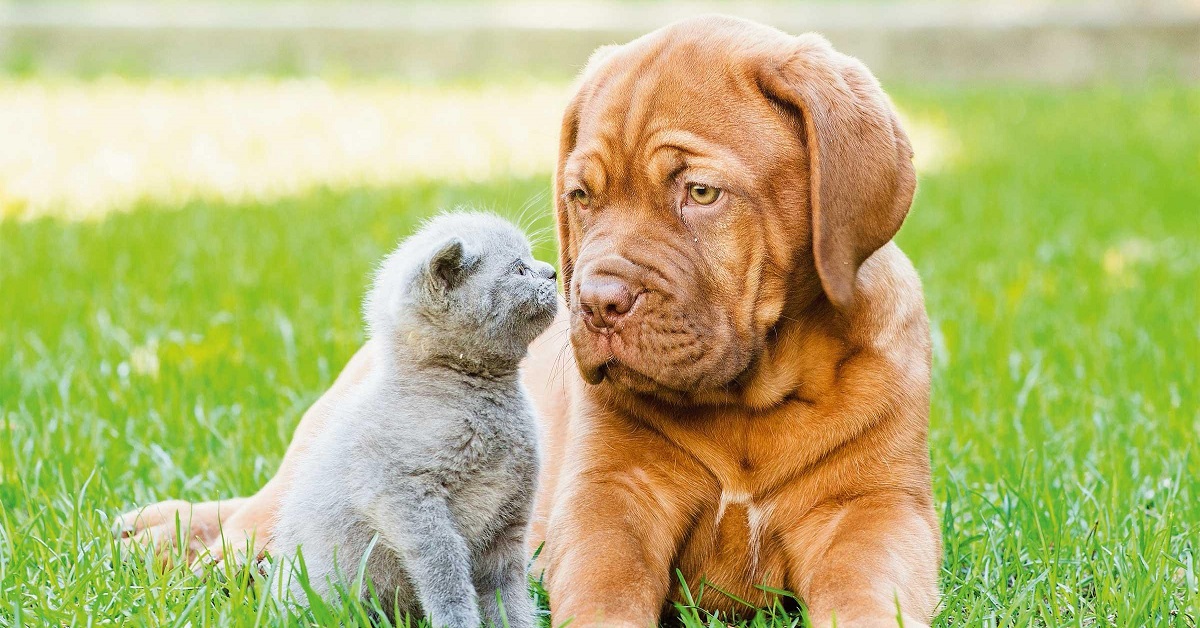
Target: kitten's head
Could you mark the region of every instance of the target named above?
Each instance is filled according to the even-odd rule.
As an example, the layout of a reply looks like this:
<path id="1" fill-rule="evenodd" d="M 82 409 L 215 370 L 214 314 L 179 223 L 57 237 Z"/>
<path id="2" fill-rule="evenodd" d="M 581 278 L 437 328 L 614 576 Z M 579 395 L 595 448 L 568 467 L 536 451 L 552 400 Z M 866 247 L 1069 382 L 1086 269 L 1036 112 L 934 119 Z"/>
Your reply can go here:
<path id="1" fill-rule="evenodd" d="M 373 337 L 392 336 L 403 341 L 419 341 L 423 353 L 471 362 L 484 367 L 512 364 L 524 357 L 530 343 L 551 324 L 558 307 L 554 267 L 533 259 L 529 241 L 519 228 L 493 214 L 478 212 L 450 212 L 433 218 L 388 256 L 377 273 L 366 306 L 366 319 Z"/>

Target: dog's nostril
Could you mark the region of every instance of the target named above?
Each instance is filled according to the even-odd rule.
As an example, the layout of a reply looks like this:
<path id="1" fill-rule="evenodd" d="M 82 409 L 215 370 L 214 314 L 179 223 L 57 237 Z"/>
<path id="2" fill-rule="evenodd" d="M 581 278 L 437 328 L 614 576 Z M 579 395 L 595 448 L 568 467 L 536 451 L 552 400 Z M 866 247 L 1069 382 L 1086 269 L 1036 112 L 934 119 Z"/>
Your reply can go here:
<path id="1" fill-rule="evenodd" d="M 624 281 L 606 277 L 584 282 L 581 286 L 579 297 L 583 314 L 592 326 L 599 329 L 610 328 L 632 309 L 636 297 Z"/>

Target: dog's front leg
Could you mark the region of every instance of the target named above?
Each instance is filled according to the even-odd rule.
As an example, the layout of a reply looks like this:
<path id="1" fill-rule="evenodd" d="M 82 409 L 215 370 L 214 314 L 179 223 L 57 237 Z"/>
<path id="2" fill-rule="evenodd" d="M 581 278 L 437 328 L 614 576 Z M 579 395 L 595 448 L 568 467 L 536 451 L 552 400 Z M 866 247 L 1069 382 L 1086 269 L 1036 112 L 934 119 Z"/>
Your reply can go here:
<path id="1" fill-rule="evenodd" d="M 620 429 L 576 441 L 578 449 L 567 453 L 566 459 L 578 461 L 583 467 L 562 478 L 548 526 L 546 582 L 549 590 L 553 626 L 570 620 L 573 626 L 601 625 L 646 628 L 657 623 L 672 581 L 671 567 L 698 503 L 697 494 L 704 491 L 703 471 L 695 468 L 695 461 L 677 453 L 671 443 L 644 431 Z M 681 478 L 692 484 L 681 485 Z"/>
<path id="2" fill-rule="evenodd" d="M 823 628 L 834 626 L 853 628 L 920 628 L 928 626 L 938 601 L 937 575 L 941 549 L 932 507 L 928 504 L 919 504 L 911 495 L 881 492 L 810 514 L 808 525 L 802 524 L 788 533 L 793 562 L 790 571 L 795 579 L 788 585 L 799 593 L 806 604 L 813 626 Z"/>

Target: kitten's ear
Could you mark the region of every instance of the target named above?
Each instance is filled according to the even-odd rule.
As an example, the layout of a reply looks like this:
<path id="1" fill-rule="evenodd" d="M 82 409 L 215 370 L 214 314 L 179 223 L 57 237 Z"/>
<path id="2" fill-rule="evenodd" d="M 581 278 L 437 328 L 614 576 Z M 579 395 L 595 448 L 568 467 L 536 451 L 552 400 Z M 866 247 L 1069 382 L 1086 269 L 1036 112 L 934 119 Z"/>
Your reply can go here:
<path id="1" fill-rule="evenodd" d="M 464 243 L 459 237 L 453 237 L 440 246 L 430 259 L 426 269 L 426 279 L 432 287 L 442 290 L 449 290 L 459 285 L 466 277 L 474 261 L 466 252 Z"/>

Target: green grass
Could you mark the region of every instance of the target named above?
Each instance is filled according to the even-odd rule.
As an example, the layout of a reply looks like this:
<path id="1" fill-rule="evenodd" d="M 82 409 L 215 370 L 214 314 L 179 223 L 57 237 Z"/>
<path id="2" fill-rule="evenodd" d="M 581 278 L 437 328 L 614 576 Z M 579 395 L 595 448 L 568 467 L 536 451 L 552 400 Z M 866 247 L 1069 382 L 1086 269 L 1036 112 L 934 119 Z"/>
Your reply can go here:
<path id="1" fill-rule="evenodd" d="M 923 274 L 936 349 L 930 445 L 946 543 L 941 626 L 1195 626 L 1200 616 L 1200 298 L 1200 90 L 1162 89 L 897 91 L 905 111 L 941 124 L 957 150 L 922 180 L 915 209 L 898 239 Z M 470 202 L 515 210 L 531 198 L 542 211 L 538 227 L 548 226 L 547 177 L 464 186 L 425 184 L 392 189 L 328 191 L 266 205 L 226 206 L 199 202 L 180 208 L 142 207 L 95 222 L 0 220 L 0 625 L 113 624 L 191 625 L 274 623 L 286 619 L 241 586 L 176 570 L 160 574 L 139 564 L 113 568 L 106 518 L 128 507 L 164 497 L 195 499 L 251 493 L 271 475 L 303 410 L 323 391 L 363 338 L 357 307 L 371 265 L 421 217 L 440 207 Z M 328 610 L 352 624 L 367 615 L 353 606 Z M 765 613 L 756 624 L 786 624 L 794 619 Z M 711 618 L 685 608 L 686 624 L 708 623 Z M 295 621 L 331 620 L 311 613 Z M 551 243 L 538 256 L 553 259 Z"/>

